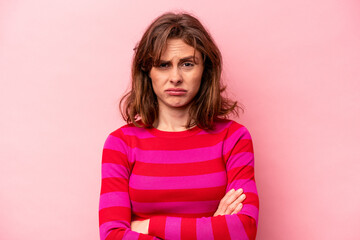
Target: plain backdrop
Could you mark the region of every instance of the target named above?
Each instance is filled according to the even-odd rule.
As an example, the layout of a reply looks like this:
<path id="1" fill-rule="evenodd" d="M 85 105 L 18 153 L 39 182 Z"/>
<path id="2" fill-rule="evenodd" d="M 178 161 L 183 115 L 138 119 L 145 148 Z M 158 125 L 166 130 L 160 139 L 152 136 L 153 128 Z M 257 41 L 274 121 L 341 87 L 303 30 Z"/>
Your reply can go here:
<path id="1" fill-rule="evenodd" d="M 151 21 L 165 11 L 187 11 L 197 16 L 211 33 L 222 52 L 224 60 L 224 80 L 228 87 L 228 95 L 245 105 L 245 113 L 235 119 L 249 129 L 254 140 L 255 158 L 255 174 L 260 200 L 260 211 L 257 240 L 343 239 L 359 239 L 360 205 L 360 163 L 359 129 L 360 104 L 360 2 L 355 0 L 284 0 L 266 1 L 262 0 L 202 1 L 187 0 L 177 1 L 154 0 L 150 1 L 92 0 L 1 0 L 0 5 L 0 145 L 0 240 L 46 240 L 98 240 L 98 205 L 100 189 L 100 172 L 102 148 L 107 135 L 124 124 L 118 110 L 119 97 L 128 89 L 133 48 Z"/>

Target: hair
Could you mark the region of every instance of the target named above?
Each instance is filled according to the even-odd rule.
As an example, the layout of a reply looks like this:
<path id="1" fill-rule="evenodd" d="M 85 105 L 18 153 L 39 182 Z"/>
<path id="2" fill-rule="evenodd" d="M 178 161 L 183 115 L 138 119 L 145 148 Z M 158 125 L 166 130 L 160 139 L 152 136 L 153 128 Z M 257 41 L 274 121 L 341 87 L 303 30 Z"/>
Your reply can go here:
<path id="1" fill-rule="evenodd" d="M 230 113 L 234 113 L 238 116 L 238 109 L 244 110 L 237 103 L 225 97 L 221 94 L 225 89 L 221 82 L 222 62 L 221 54 L 213 39 L 198 19 L 187 13 L 177 13 L 168 12 L 155 19 L 146 30 L 141 39 L 134 49 L 134 53 L 132 65 L 132 79 L 131 90 L 122 97 L 119 104 L 120 111 L 122 116 L 127 123 L 132 123 L 138 127 L 143 127 L 151 128 L 158 115 L 158 103 L 156 94 L 154 92 L 149 74 L 151 68 L 159 63 L 161 55 L 165 48 L 168 39 L 181 39 L 187 44 L 193 47 L 201 53 L 204 60 L 204 68 L 201 81 L 200 89 L 190 104 L 189 111 L 189 119 L 185 128 L 190 128 L 196 125 L 203 129 L 213 129 L 214 120 L 222 118 L 225 120 Z M 143 124 L 140 126 L 137 121 L 140 119 Z"/>

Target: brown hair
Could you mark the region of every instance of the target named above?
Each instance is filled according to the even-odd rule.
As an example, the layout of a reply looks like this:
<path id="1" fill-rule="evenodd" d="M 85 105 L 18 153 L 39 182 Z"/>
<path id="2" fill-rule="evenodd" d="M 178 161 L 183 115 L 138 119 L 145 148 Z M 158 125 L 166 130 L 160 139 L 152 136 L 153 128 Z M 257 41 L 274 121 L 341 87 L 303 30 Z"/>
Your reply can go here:
<path id="1" fill-rule="evenodd" d="M 222 60 L 221 53 L 210 35 L 203 26 L 198 19 L 186 13 L 165 13 L 153 21 L 153 23 L 148 27 L 140 41 L 134 49 L 134 54 L 132 66 L 132 83 L 131 90 L 121 98 L 119 106 L 122 116 L 127 123 L 132 123 L 136 126 L 140 126 L 136 121 L 140 118 L 145 127 L 151 127 L 158 116 L 158 105 L 157 98 L 153 90 L 151 80 L 148 75 L 152 67 L 159 63 L 161 55 L 166 45 L 167 39 L 181 39 L 187 44 L 193 47 L 201 53 L 204 60 L 204 70 L 199 91 L 190 104 L 189 113 L 189 119 L 186 127 L 189 128 L 196 125 L 204 129 L 212 129 L 214 120 L 218 118 L 226 118 L 232 112 L 238 115 L 237 108 L 240 108 L 237 103 L 230 100 L 220 94 L 226 89 L 221 83 Z"/>

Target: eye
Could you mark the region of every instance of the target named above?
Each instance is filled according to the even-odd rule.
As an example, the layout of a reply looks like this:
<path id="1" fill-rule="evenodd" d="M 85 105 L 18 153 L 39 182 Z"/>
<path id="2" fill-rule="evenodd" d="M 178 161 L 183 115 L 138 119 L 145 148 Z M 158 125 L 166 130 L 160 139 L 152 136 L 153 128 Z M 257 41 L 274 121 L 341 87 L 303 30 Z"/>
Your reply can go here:
<path id="1" fill-rule="evenodd" d="M 183 66 L 187 68 L 192 67 L 195 65 L 191 62 L 185 62 L 184 61 Z"/>
<path id="2" fill-rule="evenodd" d="M 169 64 L 167 63 L 160 63 L 158 67 L 161 68 L 165 68 L 169 67 Z"/>

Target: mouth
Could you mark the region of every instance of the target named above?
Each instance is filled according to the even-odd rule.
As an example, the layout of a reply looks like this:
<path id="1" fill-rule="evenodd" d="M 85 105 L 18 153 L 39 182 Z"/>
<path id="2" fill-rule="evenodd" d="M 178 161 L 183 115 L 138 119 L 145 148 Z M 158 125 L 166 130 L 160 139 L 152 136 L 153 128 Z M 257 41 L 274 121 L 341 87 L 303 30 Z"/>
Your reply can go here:
<path id="1" fill-rule="evenodd" d="M 171 88 L 167 89 L 164 91 L 170 95 L 176 96 L 185 95 L 187 91 L 187 90 L 180 88 Z"/>

